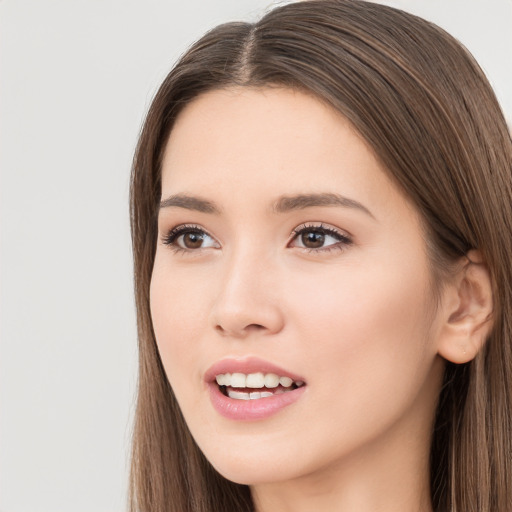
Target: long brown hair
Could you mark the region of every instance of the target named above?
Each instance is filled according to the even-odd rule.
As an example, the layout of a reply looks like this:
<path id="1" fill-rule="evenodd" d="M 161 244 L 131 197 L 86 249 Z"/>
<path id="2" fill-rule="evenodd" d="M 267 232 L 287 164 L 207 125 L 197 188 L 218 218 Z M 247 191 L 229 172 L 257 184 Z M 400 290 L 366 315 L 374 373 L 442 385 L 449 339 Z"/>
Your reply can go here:
<path id="1" fill-rule="evenodd" d="M 137 405 L 134 426 L 130 500 L 132 512 L 190 512 L 253 511 L 249 487 L 228 482 L 213 469 L 196 445 L 184 421 L 164 371 L 155 342 L 149 307 L 149 288 L 157 239 L 157 212 L 161 192 L 160 169 L 163 150 L 175 120 L 184 105 L 208 90 L 234 86 L 282 86 L 307 91 L 344 115 L 366 139 L 391 176 L 417 207 L 425 224 L 433 268 L 441 280 L 449 262 L 478 247 L 490 268 L 494 297 L 493 328 L 486 345 L 474 361 L 464 365 L 447 364 L 433 432 L 431 455 L 431 497 L 436 512 L 511 512 L 512 504 L 512 144 L 502 113 L 485 76 L 470 54 L 453 38 L 434 25 L 397 9 L 355 0 L 314 0 L 285 5 L 271 11 L 255 24 L 231 23 L 214 28 L 188 50 L 163 82 L 149 110 L 135 154 L 131 185 L 131 212 L 140 361 Z"/>

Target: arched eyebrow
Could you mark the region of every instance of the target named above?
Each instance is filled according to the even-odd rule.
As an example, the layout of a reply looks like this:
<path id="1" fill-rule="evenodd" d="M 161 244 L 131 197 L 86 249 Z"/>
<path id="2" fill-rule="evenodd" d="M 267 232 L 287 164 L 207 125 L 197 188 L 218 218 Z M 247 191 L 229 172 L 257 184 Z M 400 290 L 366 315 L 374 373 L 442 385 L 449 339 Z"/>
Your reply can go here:
<path id="1" fill-rule="evenodd" d="M 214 214 L 219 214 L 221 211 L 219 207 L 214 203 L 208 200 L 194 196 L 183 194 L 177 194 L 168 197 L 160 202 L 160 209 L 170 207 L 175 207 L 198 211 L 203 213 Z"/>
<path id="2" fill-rule="evenodd" d="M 364 205 L 357 201 L 334 193 L 316 193 L 312 194 L 301 194 L 281 197 L 273 204 L 272 209 L 275 213 L 282 213 L 314 207 L 339 207 L 356 209 L 361 211 L 375 219 L 374 215 Z M 221 214 L 221 208 L 212 201 L 202 198 L 185 194 L 177 194 L 168 197 L 160 202 L 160 209 L 170 207 L 174 207 L 187 209 L 209 214 Z"/>
<path id="3" fill-rule="evenodd" d="M 285 213 L 290 211 L 299 210 L 312 207 L 332 206 L 337 207 L 351 208 L 359 210 L 370 216 L 371 218 L 375 219 L 371 211 L 358 201 L 333 193 L 317 193 L 313 194 L 302 194 L 290 196 L 285 196 L 278 199 L 273 206 L 273 210 L 278 213 Z"/>

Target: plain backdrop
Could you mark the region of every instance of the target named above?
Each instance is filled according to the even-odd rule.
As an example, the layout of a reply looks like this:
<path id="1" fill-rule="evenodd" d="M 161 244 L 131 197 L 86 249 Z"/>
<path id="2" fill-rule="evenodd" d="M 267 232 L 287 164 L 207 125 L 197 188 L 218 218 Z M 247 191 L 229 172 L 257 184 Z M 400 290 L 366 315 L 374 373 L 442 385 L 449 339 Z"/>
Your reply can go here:
<path id="1" fill-rule="evenodd" d="M 0 0 L 0 213 L 1 217 L 0 402 L 0 512 L 120 512 L 125 510 L 129 445 L 136 378 L 136 335 L 132 285 L 128 209 L 128 180 L 132 154 L 144 114 L 160 82 L 185 48 L 211 26 L 234 19 L 255 20 L 273 3 L 267 0 Z M 512 0 L 398 0 L 385 3 L 422 15 L 446 28 L 470 49 L 486 71 L 510 120 L 512 116 Z"/>

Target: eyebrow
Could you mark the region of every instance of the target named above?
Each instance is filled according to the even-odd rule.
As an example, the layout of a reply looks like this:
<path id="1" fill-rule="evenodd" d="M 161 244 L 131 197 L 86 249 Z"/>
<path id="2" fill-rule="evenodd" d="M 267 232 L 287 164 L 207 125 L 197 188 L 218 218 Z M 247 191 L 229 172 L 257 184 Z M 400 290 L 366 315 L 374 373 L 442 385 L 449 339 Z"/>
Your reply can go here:
<path id="1" fill-rule="evenodd" d="M 317 193 L 313 194 L 302 194 L 291 196 L 286 196 L 277 200 L 273 207 L 274 211 L 281 213 L 313 207 L 331 206 L 358 209 L 374 219 L 375 219 L 374 215 L 364 205 L 357 201 L 334 193 Z"/>
<path id="2" fill-rule="evenodd" d="M 312 194 L 301 194 L 290 196 L 284 196 L 280 198 L 274 203 L 272 208 L 275 213 L 282 213 L 314 207 L 340 207 L 356 209 L 361 211 L 375 219 L 374 215 L 364 205 L 357 201 L 334 193 L 316 193 Z M 160 209 L 174 207 L 197 211 L 202 213 L 213 214 L 221 214 L 221 208 L 211 201 L 196 196 L 192 196 L 185 194 L 177 194 L 168 197 L 160 202 Z"/>
<path id="3" fill-rule="evenodd" d="M 212 202 L 208 200 L 197 197 L 184 194 L 177 194 L 171 196 L 160 202 L 160 209 L 170 207 L 175 207 L 198 211 L 203 213 L 214 214 L 220 214 L 220 208 Z"/>

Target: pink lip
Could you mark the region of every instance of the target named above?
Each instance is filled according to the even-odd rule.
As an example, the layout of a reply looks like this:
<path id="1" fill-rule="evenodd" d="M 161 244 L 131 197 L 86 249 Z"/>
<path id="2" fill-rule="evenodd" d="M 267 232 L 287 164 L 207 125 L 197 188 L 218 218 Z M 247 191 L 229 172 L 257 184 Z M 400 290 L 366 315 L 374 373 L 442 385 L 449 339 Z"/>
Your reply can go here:
<path id="1" fill-rule="evenodd" d="M 306 389 L 305 385 L 297 389 L 273 396 L 254 400 L 240 400 L 227 397 L 220 390 L 215 380 L 216 375 L 228 373 L 274 373 L 280 376 L 286 376 L 291 378 L 295 381 L 304 381 L 303 378 L 271 363 L 257 358 L 247 358 L 245 359 L 227 359 L 217 362 L 206 371 L 204 379 L 208 386 L 210 394 L 210 399 L 215 410 L 221 415 L 231 420 L 246 421 L 263 420 L 277 413 L 298 400 Z"/>

